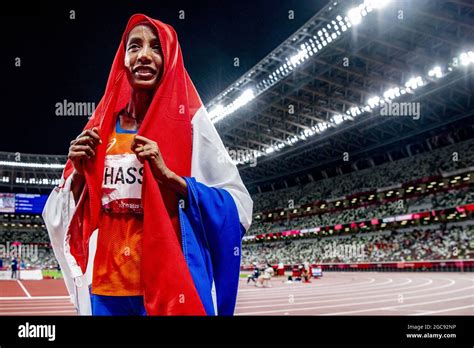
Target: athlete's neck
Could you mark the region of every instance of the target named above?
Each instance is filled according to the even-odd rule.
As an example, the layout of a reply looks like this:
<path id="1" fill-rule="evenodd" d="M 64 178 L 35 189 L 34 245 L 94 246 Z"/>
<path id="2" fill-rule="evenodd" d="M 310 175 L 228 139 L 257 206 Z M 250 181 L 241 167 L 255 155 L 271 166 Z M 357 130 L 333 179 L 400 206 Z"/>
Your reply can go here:
<path id="1" fill-rule="evenodd" d="M 126 110 L 128 115 L 136 120 L 137 123 L 141 123 L 145 116 L 151 102 L 153 95 L 153 91 L 136 91 L 132 91 L 130 103 L 127 106 Z"/>

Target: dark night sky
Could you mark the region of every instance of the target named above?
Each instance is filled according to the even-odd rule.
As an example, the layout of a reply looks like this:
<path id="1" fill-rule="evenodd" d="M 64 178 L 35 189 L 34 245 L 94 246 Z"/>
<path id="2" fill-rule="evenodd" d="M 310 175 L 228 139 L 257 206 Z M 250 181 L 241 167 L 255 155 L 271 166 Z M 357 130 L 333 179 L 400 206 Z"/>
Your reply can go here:
<path id="1" fill-rule="evenodd" d="M 41 4 L 41 16 L 10 16 L 0 15 L 0 27 L 2 31 L 0 97 L 2 110 L 0 151 L 58 154 L 67 154 L 69 143 L 80 132 L 87 121 L 86 117 L 59 117 L 55 115 L 55 103 L 64 101 L 98 103 L 102 95 L 111 64 L 127 21 L 132 14 L 140 12 L 161 20 L 172 25 L 177 32 L 183 52 L 185 65 L 204 102 L 208 101 L 249 69 L 295 31 L 328 2 L 321 0 L 262 0 L 226 1 L 208 0 L 188 2 L 182 1 L 117 1 L 109 2 L 97 1 L 53 1 Z M 76 20 L 70 20 L 68 14 L 71 9 L 76 11 Z M 240 57 L 240 68 L 233 67 L 234 57 Z M 185 20 L 178 19 L 178 10 L 185 10 Z M 295 20 L 288 20 L 288 10 L 295 11 Z M 15 57 L 21 57 L 22 67 L 15 67 Z"/>

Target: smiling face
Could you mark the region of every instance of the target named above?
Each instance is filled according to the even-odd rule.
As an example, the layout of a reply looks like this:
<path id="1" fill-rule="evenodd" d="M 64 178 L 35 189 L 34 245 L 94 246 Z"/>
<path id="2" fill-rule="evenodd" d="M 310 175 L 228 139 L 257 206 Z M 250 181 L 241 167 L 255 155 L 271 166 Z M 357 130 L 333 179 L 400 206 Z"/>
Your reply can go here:
<path id="1" fill-rule="evenodd" d="M 128 35 L 125 50 L 125 64 L 128 80 L 131 86 L 135 90 L 149 90 L 154 89 L 157 85 L 161 76 L 163 67 L 163 58 L 159 40 L 156 32 L 151 26 L 144 24 L 140 24 L 133 28 Z"/>

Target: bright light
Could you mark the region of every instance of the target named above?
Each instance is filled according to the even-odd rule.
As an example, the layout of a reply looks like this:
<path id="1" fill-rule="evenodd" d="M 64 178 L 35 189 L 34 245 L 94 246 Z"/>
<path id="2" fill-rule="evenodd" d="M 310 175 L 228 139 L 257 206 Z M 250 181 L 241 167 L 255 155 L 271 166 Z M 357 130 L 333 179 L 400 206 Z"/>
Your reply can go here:
<path id="1" fill-rule="evenodd" d="M 254 99 L 254 93 L 252 89 L 249 88 L 245 90 L 240 97 L 235 100 L 234 104 L 240 106 L 242 106 L 246 104 L 253 99 Z"/>
<path id="2" fill-rule="evenodd" d="M 441 67 L 437 66 L 428 72 L 428 76 L 432 77 L 441 78 L 443 76 L 442 73 Z"/>
<path id="3" fill-rule="evenodd" d="M 342 123 L 344 119 L 342 115 L 338 114 L 337 114 L 333 116 L 331 120 L 334 124 L 338 125 Z"/>
<path id="4" fill-rule="evenodd" d="M 306 50 L 299 50 L 297 54 L 293 55 L 289 60 L 290 60 L 291 64 L 295 65 L 300 64 L 302 60 L 303 60 L 306 55 L 307 58 L 307 55 Z"/>
<path id="5" fill-rule="evenodd" d="M 322 123 L 318 123 L 316 127 L 317 128 L 316 131 L 318 133 L 322 133 L 324 131 L 328 128 L 328 124 L 325 122 L 320 122 Z"/>
<path id="6" fill-rule="evenodd" d="M 353 25 L 357 25 L 361 23 L 362 19 L 361 13 L 360 12 L 360 8 L 354 8 L 350 10 L 349 9 L 348 16 L 350 21 Z"/>
<path id="7" fill-rule="evenodd" d="M 363 4 L 367 7 L 376 8 L 380 9 L 386 6 L 390 3 L 390 0 L 365 0 Z"/>
<path id="8" fill-rule="evenodd" d="M 424 83 L 422 78 L 421 76 L 417 76 L 408 80 L 405 84 L 405 86 L 406 88 L 415 89 L 421 86 L 423 86 Z"/>
<path id="9" fill-rule="evenodd" d="M 474 63 L 474 52 L 470 51 L 469 52 L 465 52 L 461 53 L 459 57 L 461 65 L 466 66 L 470 64 L 470 63 Z"/>
<path id="10" fill-rule="evenodd" d="M 398 87 L 387 90 L 384 94 L 384 98 L 389 100 L 392 99 L 396 98 L 396 97 L 400 96 L 400 89 Z"/>
<path id="11" fill-rule="evenodd" d="M 62 169 L 66 166 L 64 164 L 60 164 L 42 163 L 34 163 L 24 162 L 4 161 L 0 161 L 0 166 L 16 167 L 35 168 L 39 168 L 58 169 Z"/>
<path id="12" fill-rule="evenodd" d="M 288 138 L 287 142 L 290 146 L 291 145 L 297 142 L 298 140 L 297 136 L 293 136 L 289 138 Z"/>
<path id="13" fill-rule="evenodd" d="M 376 96 L 369 98 L 368 103 L 368 105 L 372 108 L 374 108 L 380 101 L 380 97 Z"/>
<path id="14" fill-rule="evenodd" d="M 209 115 L 212 120 L 215 116 L 216 117 L 224 111 L 224 107 L 220 104 L 213 109 L 209 112 Z"/>
<path id="15" fill-rule="evenodd" d="M 267 148 L 265 151 L 267 154 L 270 154 L 274 152 L 274 148 L 272 147 Z"/>
<path id="16" fill-rule="evenodd" d="M 226 106 L 221 108 L 219 105 L 211 111 L 212 114 L 211 119 L 215 122 L 222 119 L 229 114 L 232 113 L 249 102 L 255 98 L 254 91 L 250 88 L 248 88 L 237 98 L 232 102 Z"/>

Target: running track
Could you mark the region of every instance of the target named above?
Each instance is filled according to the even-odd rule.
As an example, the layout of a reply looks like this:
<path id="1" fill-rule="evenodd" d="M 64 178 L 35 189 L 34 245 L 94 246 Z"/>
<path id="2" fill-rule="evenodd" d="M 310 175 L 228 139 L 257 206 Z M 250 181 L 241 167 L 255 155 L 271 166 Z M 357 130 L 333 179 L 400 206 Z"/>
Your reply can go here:
<path id="1" fill-rule="evenodd" d="M 352 272 L 344 273 L 340 272 L 332 273 L 326 272 L 323 278 L 316 280 L 309 284 L 285 284 L 282 278 L 274 278 L 272 282 L 273 288 L 257 288 L 252 285 L 247 285 L 245 279 L 241 279 L 237 303 L 236 315 L 474 315 L 474 275 L 470 273 L 362 273 Z M 7 281 L 0 281 L 0 315 L 75 315 L 76 313 L 68 298 L 64 283 L 60 280 L 24 281 Z"/>

